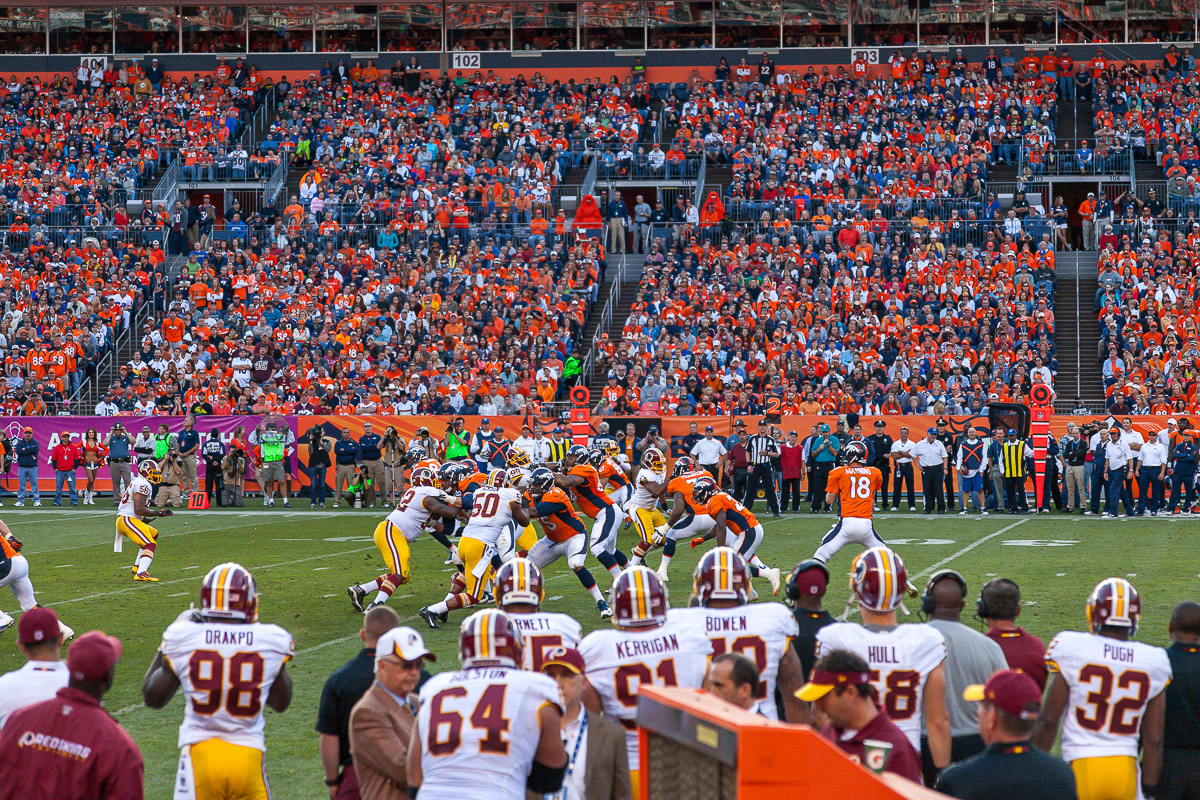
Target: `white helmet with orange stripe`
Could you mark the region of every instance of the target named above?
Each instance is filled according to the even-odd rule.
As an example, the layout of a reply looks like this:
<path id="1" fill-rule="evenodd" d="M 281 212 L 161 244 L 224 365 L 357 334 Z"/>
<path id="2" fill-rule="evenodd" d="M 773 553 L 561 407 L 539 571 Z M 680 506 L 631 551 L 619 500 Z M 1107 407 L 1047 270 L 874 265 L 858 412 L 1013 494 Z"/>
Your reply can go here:
<path id="1" fill-rule="evenodd" d="M 901 558 L 888 547 L 876 546 L 863 551 L 853 562 L 850 581 L 850 586 L 862 608 L 877 612 L 888 612 L 898 608 L 907 589 L 908 581 L 906 566 Z"/>
<path id="2" fill-rule="evenodd" d="M 1086 612 L 1089 630 L 1093 633 L 1099 633 L 1100 629 L 1105 626 L 1127 628 L 1131 637 L 1136 634 L 1140 618 L 1141 606 L 1140 595 L 1130 582 L 1122 578 L 1113 577 L 1103 580 L 1094 588 L 1087 601 Z"/>

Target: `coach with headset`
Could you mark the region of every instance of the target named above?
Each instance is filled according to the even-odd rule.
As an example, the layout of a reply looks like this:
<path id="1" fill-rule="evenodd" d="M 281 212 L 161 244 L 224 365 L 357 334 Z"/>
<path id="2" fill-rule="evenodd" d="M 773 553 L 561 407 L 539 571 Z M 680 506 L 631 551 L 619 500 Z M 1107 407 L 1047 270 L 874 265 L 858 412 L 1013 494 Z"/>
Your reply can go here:
<path id="1" fill-rule="evenodd" d="M 923 594 L 921 608 L 930 625 L 943 635 L 946 648 L 945 674 L 946 678 L 946 702 L 951 728 L 951 763 L 956 763 L 983 751 L 984 743 L 979 734 L 978 703 L 964 699 L 963 692 L 968 686 L 985 684 L 994 673 L 1008 668 L 1004 653 L 997 643 L 960 621 L 969 591 L 965 579 L 955 570 L 941 570 L 931 577 Z M 923 776 L 927 786 L 935 785 L 938 773 L 928 747 L 927 737 L 922 736 L 921 756 Z"/>

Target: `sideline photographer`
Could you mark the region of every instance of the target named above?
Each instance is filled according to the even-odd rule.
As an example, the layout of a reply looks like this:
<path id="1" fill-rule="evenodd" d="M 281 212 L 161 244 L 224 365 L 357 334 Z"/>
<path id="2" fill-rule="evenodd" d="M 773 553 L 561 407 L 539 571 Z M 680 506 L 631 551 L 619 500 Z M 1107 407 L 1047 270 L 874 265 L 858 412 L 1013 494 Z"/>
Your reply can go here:
<path id="1" fill-rule="evenodd" d="M 158 508 L 163 508 L 169 504 L 177 508 L 181 507 L 182 503 L 181 486 L 184 476 L 183 460 L 179 452 L 176 444 L 172 442 L 162 460 L 158 462 L 162 477 L 155 503 Z"/>
<path id="2" fill-rule="evenodd" d="M 218 505 L 222 505 L 223 485 L 222 464 L 226 454 L 226 447 L 220 440 L 218 430 L 214 427 L 200 449 L 205 467 L 204 492 L 210 498 L 210 502 L 214 502 Z"/>
<path id="3" fill-rule="evenodd" d="M 222 506 L 244 507 L 244 486 L 247 469 L 247 457 L 245 451 L 231 446 L 221 465 L 222 489 Z"/>
<path id="4" fill-rule="evenodd" d="M 332 464 L 330 457 L 331 443 L 325 438 L 324 433 L 320 426 L 315 426 L 308 431 L 308 457 L 306 470 L 310 481 L 310 507 L 316 508 L 318 504 L 324 509 L 327 490 L 326 477 L 327 471 Z"/>
<path id="5" fill-rule="evenodd" d="M 394 505 L 396 495 L 403 492 L 405 483 L 404 474 L 406 447 L 405 442 L 394 427 L 389 425 L 385 430 L 382 447 L 383 461 L 386 467 L 381 473 L 383 478 L 376 487 L 385 494 L 384 506 Z"/>

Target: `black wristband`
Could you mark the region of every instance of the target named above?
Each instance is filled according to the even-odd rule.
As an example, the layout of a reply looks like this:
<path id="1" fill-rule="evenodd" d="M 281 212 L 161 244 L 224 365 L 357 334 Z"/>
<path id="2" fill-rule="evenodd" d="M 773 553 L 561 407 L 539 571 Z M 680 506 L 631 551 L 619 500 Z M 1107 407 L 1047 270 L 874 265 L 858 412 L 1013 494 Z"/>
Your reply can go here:
<path id="1" fill-rule="evenodd" d="M 343 779 L 342 775 L 340 773 L 338 776 L 332 779 L 327 778 L 323 781 L 327 787 L 332 787 L 340 785 Z"/>

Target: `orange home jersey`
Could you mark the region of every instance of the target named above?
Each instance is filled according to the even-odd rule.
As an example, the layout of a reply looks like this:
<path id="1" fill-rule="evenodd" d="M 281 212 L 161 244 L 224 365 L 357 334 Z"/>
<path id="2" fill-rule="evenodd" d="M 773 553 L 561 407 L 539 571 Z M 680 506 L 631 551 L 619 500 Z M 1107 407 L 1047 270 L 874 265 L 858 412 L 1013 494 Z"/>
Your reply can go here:
<path id="1" fill-rule="evenodd" d="M 432 458 L 428 458 L 419 461 L 414 467 L 415 469 L 424 468 L 432 469 L 435 473 L 438 471 L 440 465 L 437 459 Z"/>
<path id="2" fill-rule="evenodd" d="M 717 492 L 709 501 L 706 508 L 706 513 L 715 518 L 721 511 L 725 512 L 727 530 L 736 535 L 740 535 L 754 529 L 758 524 L 756 517 L 744 506 L 740 502 L 724 492 Z"/>
<path id="3" fill-rule="evenodd" d="M 865 518 L 870 520 L 873 516 L 873 499 L 882 482 L 882 472 L 873 466 L 841 466 L 832 470 L 828 477 L 829 491 L 836 493 L 840 499 L 842 517 Z"/>
<path id="4" fill-rule="evenodd" d="M 0 533 L 0 557 L 6 560 L 14 558 L 18 553 L 10 543 L 7 537 Z"/>
<path id="5" fill-rule="evenodd" d="M 559 487 L 553 487 L 548 491 L 534 504 L 536 516 L 541 523 L 544 533 L 549 540 L 555 542 L 565 541 L 576 535 L 586 534 L 586 529 L 576 513 L 567 494 Z"/>
<path id="6" fill-rule="evenodd" d="M 603 509 L 612 506 L 612 501 L 600 487 L 600 476 L 596 469 L 589 464 L 578 464 L 570 470 L 569 475 L 583 478 L 583 483 L 577 486 L 571 487 L 581 511 L 586 515 L 595 519 Z"/>
<path id="7" fill-rule="evenodd" d="M 671 498 L 677 493 L 682 494 L 684 501 L 691 513 L 696 514 L 703 514 L 707 513 L 705 506 L 697 504 L 693 495 L 693 486 L 696 480 L 702 477 L 712 477 L 707 471 L 694 471 L 672 478 L 667 485 L 666 495 Z"/>
<path id="8" fill-rule="evenodd" d="M 614 489 L 619 489 L 630 484 L 630 480 L 621 466 L 613 458 L 606 458 L 600 467 L 599 474 L 600 479 L 605 482 Z"/>
<path id="9" fill-rule="evenodd" d="M 473 492 L 481 486 L 487 485 L 487 476 L 479 471 L 460 480 L 457 488 L 461 494 L 467 494 Z"/>

